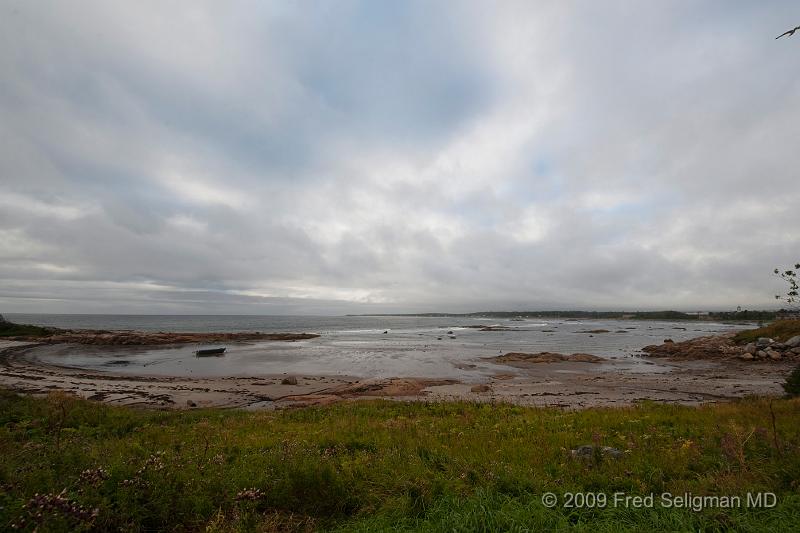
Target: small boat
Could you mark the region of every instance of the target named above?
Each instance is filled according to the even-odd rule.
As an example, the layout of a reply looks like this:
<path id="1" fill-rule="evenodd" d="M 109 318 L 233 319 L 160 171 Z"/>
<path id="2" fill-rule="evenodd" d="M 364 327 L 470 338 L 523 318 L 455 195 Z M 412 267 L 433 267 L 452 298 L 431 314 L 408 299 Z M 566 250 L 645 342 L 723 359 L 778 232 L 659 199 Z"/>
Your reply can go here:
<path id="1" fill-rule="evenodd" d="M 212 356 L 219 356 L 223 355 L 226 349 L 225 346 L 221 348 L 217 348 L 201 349 L 194 352 L 197 357 Z"/>

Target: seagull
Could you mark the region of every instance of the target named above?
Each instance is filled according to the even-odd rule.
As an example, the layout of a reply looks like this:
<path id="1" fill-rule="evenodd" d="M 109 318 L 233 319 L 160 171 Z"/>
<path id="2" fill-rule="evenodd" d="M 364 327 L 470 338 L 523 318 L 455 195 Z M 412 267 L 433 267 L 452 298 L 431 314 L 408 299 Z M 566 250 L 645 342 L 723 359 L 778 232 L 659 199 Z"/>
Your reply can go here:
<path id="1" fill-rule="evenodd" d="M 800 30 L 800 26 L 798 26 L 794 28 L 785 32 L 777 37 L 775 38 L 778 39 L 786 35 L 791 36 L 798 30 Z"/>

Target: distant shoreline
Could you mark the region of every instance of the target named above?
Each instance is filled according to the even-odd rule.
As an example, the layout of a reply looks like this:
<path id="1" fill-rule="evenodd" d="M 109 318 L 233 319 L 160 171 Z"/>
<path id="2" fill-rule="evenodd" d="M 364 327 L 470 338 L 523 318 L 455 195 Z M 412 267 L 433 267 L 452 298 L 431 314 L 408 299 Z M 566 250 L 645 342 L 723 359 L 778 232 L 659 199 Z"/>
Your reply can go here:
<path id="1" fill-rule="evenodd" d="M 678 320 L 695 321 L 700 320 L 723 321 L 739 321 L 748 322 L 774 320 L 780 316 L 781 311 L 712 311 L 695 313 L 674 311 L 586 311 L 575 310 L 571 311 L 487 311 L 468 313 L 388 313 L 348 314 L 347 317 L 436 317 L 469 318 L 530 319 L 534 318 L 543 319 L 603 319 L 626 320 Z"/>

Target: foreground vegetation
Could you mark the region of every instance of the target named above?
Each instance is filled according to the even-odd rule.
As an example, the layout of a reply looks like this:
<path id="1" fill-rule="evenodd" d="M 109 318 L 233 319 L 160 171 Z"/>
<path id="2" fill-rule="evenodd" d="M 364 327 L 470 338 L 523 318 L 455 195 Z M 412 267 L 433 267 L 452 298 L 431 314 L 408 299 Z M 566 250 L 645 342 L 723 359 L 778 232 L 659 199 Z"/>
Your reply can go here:
<path id="1" fill-rule="evenodd" d="M 0 392 L 0 529 L 81 530 L 190 530 L 495 531 L 550 530 L 571 527 L 586 531 L 729 529 L 791 531 L 800 523 L 800 400 L 752 400 L 696 408 L 649 404 L 627 409 L 593 409 L 578 412 L 463 403 L 413 404 L 383 401 L 361 402 L 278 412 L 207 411 L 163 412 L 116 408 L 55 394 L 43 400 Z M 565 492 L 648 494 L 743 495 L 749 491 L 770 491 L 777 494 L 776 507 L 697 510 L 667 508 L 583 508 L 545 507 L 540 500 L 546 490 L 562 496 Z M 572 458 L 569 449 L 590 443 L 622 450 L 621 459 L 595 453 L 585 459 Z"/>
<path id="2" fill-rule="evenodd" d="M 800 320 L 779 320 L 765 326 L 755 329 L 740 331 L 734 338 L 735 342 L 742 344 L 755 341 L 761 337 L 771 338 L 780 342 L 784 342 L 793 337 L 800 334 Z"/>

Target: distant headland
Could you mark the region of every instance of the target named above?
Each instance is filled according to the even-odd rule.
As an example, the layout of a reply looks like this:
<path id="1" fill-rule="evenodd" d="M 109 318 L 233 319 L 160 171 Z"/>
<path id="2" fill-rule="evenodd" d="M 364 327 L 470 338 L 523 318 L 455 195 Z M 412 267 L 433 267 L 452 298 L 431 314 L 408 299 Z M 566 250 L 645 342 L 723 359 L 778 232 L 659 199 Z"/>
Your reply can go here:
<path id="1" fill-rule="evenodd" d="M 609 319 L 656 320 L 705 320 L 765 321 L 774 320 L 790 313 L 784 310 L 773 311 L 763 310 L 712 311 L 685 312 L 668 310 L 662 311 L 592 311 L 570 310 L 552 310 L 550 311 L 485 311 L 469 313 L 394 313 L 352 314 L 346 316 L 377 317 L 383 316 L 435 317 L 526 319 L 534 318 L 551 319 Z"/>

